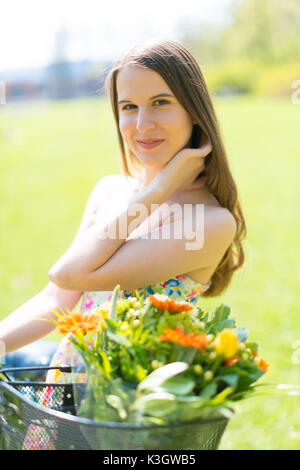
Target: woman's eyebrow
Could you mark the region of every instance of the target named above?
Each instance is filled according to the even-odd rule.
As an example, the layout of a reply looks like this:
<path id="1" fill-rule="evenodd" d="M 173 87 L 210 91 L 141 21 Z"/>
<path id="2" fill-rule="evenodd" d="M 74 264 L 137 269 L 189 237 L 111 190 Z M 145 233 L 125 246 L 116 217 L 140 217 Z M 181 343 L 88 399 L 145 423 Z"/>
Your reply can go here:
<path id="1" fill-rule="evenodd" d="M 169 97 L 174 98 L 174 96 L 170 94 L 166 93 L 162 93 L 155 95 L 151 97 L 150 98 L 150 99 L 154 99 L 160 97 Z M 117 103 L 119 104 L 123 103 L 127 103 L 131 101 L 129 100 L 121 100 Z"/>

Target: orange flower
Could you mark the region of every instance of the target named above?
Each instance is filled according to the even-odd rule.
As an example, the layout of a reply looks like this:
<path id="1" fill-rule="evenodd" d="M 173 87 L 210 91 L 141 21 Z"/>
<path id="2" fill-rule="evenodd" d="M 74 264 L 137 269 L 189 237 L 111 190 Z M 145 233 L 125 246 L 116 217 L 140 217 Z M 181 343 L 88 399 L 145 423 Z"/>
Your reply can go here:
<path id="1" fill-rule="evenodd" d="M 57 323 L 57 329 L 60 333 L 65 334 L 70 332 L 76 335 L 77 331 L 76 325 L 78 326 L 83 334 L 86 334 L 89 330 L 89 332 L 93 333 L 97 331 L 102 327 L 106 327 L 105 323 L 101 318 L 100 316 L 94 313 L 81 313 L 80 311 L 72 313 L 69 310 L 69 313 L 64 315 L 58 319 Z"/>
<path id="2" fill-rule="evenodd" d="M 190 304 L 186 302 L 180 301 L 176 301 L 167 296 L 163 294 L 153 294 L 155 295 L 150 294 L 149 297 L 150 302 L 155 306 L 160 309 L 163 310 L 167 309 L 170 313 L 192 310 L 193 306 Z"/>
<path id="3" fill-rule="evenodd" d="M 259 356 L 255 351 L 251 350 L 253 355 L 254 356 L 256 360 L 255 361 L 256 363 L 259 367 L 261 369 L 265 372 L 267 372 L 269 365 L 265 360 L 259 357 Z"/>
<path id="4" fill-rule="evenodd" d="M 233 361 L 235 361 L 241 358 L 239 356 L 235 356 L 233 357 L 232 357 L 228 359 L 225 360 L 225 364 L 227 365 L 231 365 Z"/>
<path id="5" fill-rule="evenodd" d="M 260 358 L 259 366 L 261 370 L 262 369 L 265 372 L 267 372 L 269 365 L 264 359 Z"/>
<path id="6" fill-rule="evenodd" d="M 204 333 L 196 334 L 191 333 L 187 334 L 184 333 L 183 329 L 177 327 L 174 329 L 168 328 L 164 330 L 163 334 L 158 337 L 162 341 L 167 341 L 180 344 L 183 346 L 187 346 L 192 347 L 199 349 L 203 352 L 203 349 L 209 342 L 206 335 Z"/>

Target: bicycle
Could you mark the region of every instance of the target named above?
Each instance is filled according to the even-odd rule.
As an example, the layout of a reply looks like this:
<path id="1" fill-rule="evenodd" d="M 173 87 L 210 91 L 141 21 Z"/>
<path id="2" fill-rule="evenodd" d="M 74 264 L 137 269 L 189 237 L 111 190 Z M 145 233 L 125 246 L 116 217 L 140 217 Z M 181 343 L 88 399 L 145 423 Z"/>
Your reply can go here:
<path id="1" fill-rule="evenodd" d="M 46 373 L 49 369 L 58 369 L 62 372 L 71 373 L 72 367 L 68 365 L 59 367 L 25 367 L 0 369 L 0 448 L 7 450 L 92 450 L 167 450 L 217 450 L 221 439 L 229 420 L 225 418 L 184 423 L 177 423 L 165 426 L 147 425 L 136 423 L 114 422 L 99 422 L 78 416 L 78 407 L 74 400 L 74 387 L 85 387 L 85 384 L 71 384 L 47 383 L 40 381 L 15 380 L 9 374 L 32 372 Z"/>

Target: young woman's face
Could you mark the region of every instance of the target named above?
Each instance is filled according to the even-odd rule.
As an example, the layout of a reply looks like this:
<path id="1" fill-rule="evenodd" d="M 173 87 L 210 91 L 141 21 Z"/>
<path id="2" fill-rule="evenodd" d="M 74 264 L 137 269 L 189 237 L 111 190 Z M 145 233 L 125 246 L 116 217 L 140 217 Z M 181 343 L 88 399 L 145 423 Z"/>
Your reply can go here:
<path id="1" fill-rule="evenodd" d="M 182 149 L 188 146 L 191 137 L 193 126 L 193 121 L 189 114 L 177 100 L 168 86 L 161 76 L 151 69 L 131 65 L 127 65 L 118 72 L 116 85 L 119 105 L 119 128 L 125 143 L 132 152 L 147 167 L 154 169 L 160 169 L 177 153 Z M 158 145 L 144 144 L 140 141 L 161 141 Z M 170 96 L 158 96 L 166 93 Z"/>

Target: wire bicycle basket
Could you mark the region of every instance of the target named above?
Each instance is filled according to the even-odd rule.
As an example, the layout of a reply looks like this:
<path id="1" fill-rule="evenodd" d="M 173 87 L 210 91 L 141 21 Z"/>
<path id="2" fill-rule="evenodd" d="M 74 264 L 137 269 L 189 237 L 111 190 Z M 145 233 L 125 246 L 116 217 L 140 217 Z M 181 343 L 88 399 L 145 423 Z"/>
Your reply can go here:
<path id="1" fill-rule="evenodd" d="M 58 367 L 34 367 L 7 369 L 0 370 L 0 449 L 11 450 L 156 450 L 217 450 L 222 436 L 230 419 L 223 417 L 214 419 L 171 424 L 162 426 L 134 423 L 112 422 L 100 422 L 76 416 L 77 408 L 74 402 L 74 387 L 79 385 L 71 383 L 66 384 L 26 381 L 20 381 L 10 378 L 9 373 L 23 372 L 37 370 L 46 372 L 51 369 L 58 369 L 62 372 L 72 373 L 72 366 L 62 366 Z M 79 386 L 84 387 L 85 383 Z"/>

